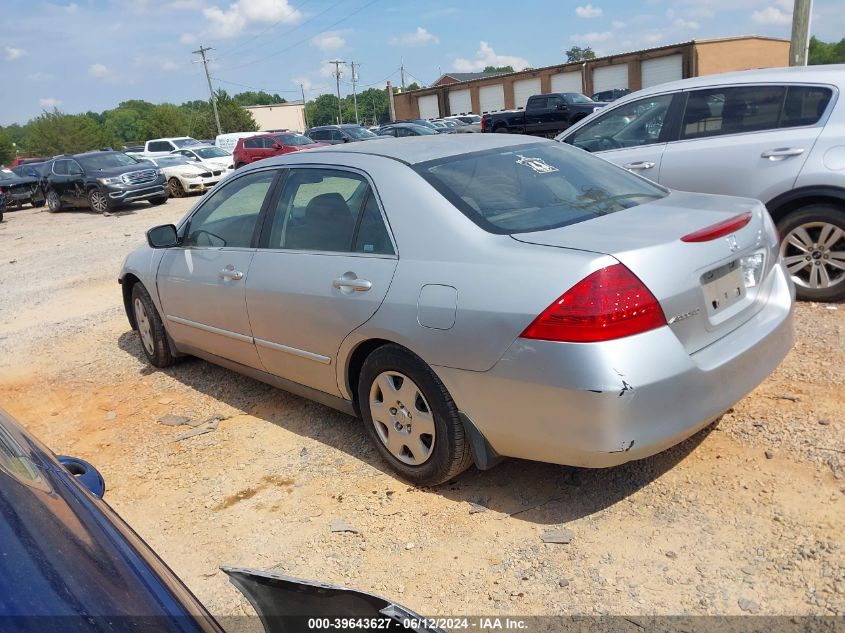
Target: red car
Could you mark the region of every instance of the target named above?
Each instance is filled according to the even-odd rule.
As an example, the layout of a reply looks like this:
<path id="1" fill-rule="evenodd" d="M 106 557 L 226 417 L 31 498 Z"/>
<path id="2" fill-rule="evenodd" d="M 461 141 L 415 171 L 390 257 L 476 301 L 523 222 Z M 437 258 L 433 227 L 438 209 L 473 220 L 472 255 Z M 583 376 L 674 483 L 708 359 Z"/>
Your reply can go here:
<path id="1" fill-rule="evenodd" d="M 324 146 L 328 144 L 315 142 L 311 138 L 295 132 L 279 132 L 256 135 L 239 139 L 233 152 L 233 162 L 236 169 L 253 162 L 282 154 Z"/>

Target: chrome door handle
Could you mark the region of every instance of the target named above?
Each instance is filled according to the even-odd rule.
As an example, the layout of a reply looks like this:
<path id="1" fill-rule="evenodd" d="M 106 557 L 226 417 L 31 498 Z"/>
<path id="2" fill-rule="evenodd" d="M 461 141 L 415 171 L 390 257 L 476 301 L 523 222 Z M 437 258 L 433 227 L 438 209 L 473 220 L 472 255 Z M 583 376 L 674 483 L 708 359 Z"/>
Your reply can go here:
<path id="1" fill-rule="evenodd" d="M 640 161 L 628 163 L 623 166 L 625 169 L 632 170 L 650 169 L 654 167 L 656 163 L 649 161 Z"/>
<path id="2" fill-rule="evenodd" d="M 371 289 L 373 284 L 369 280 L 357 278 L 350 275 L 346 275 L 333 280 L 332 284 L 334 288 L 342 290 L 363 292 Z"/>
<path id="3" fill-rule="evenodd" d="M 243 279 L 243 272 L 235 270 L 230 267 L 222 269 L 219 273 L 220 278 L 232 280 L 236 281 Z"/>
<path id="4" fill-rule="evenodd" d="M 777 149 L 767 150 L 762 152 L 760 157 L 766 158 L 772 161 L 784 160 L 786 157 L 797 156 L 803 154 L 805 150 L 802 148 L 775 148 Z"/>

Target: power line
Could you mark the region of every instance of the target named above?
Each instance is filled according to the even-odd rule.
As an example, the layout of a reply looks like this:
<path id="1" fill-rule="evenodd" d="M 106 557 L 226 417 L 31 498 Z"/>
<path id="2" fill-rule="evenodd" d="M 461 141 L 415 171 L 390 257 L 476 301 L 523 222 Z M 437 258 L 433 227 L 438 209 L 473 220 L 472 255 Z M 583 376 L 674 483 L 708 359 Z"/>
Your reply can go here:
<path id="1" fill-rule="evenodd" d="M 211 78 L 218 82 L 228 84 L 245 88 L 256 91 L 261 91 L 271 93 L 295 93 L 297 94 L 301 91 L 293 90 L 283 90 L 257 87 L 248 85 L 219 78 L 215 76 Z"/>
<path id="2" fill-rule="evenodd" d="M 207 80 L 210 97 L 214 113 L 218 134 L 222 134 L 222 131 L 216 100 L 212 86 L 211 79 L 208 69 L 208 60 L 205 53 L 214 49 L 207 47 L 203 47 L 202 44 L 197 51 L 193 51 L 193 54 L 199 54 L 201 57 L 201 63 L 203 64 Z"/>
<path id="3" fill-rule="evenodd" d="M 381 0 L 371 0 L 362 6 L 340 19 L 331 24 L 322 30 L 294 43 L 289 46 L 276 51 L 265 56 L 249 62 L 235 66 L 221 69 L 223 70 L 233 70 L 243 68 L 271 58 L 293 49 L 307 42 L 318 35 L 328 31 L 373 5 Z"/>

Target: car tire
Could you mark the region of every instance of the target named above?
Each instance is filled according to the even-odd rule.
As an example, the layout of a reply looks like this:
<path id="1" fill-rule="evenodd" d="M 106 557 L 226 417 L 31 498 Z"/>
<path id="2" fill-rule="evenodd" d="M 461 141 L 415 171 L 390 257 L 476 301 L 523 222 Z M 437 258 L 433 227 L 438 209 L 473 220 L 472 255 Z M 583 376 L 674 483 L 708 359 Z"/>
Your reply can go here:
<path id="1" fill-rule="evenodd" d="M 43 207 L 46 203 L 46 202 L 45 198 L 41 197 L 39 198 L 35 198 L 31 199 L 31 204 L 33 208 L 39 208 Z"/>
<path id="2" fill-rule="evenodd" d="M 52 189 L 47 192 L 45 200 L 48 207 L 48 211 L 51 213 L 56 213 L 62 210 L 62 204 L 58 194 Z"/>
<path id="3" fill-rule="evenodd" d="M 494 133 L 501 133 L 508 134 L 509 132 L 508 128 L 504 126 L 500 126 L 494 129 Z"/>
<path id="4" fill-rule="evenodd" d="M 169 197 L 165 195 L 166 196 L 160 196 L 151 198 L 147 201 L 153 206 L 158 206 L 166 203 Z"/>
<path id="5" fill-rule="evenodd" d="M 419 357 L 397 345 L 390 344 L 378 348 L 368 356 L 362 367 L 358 384 L 358 399 L 362 418 L 368 434 L 382 457 L 404 479 L 421 486 L 433 486 L 450 480 L 468 468 L 473 462 L 469 441 L 459 416 L 457 407 L 440 379 Z"/>
<path id="6" fill-rule="evenodd" d="M 131 292 L 132 310 L 142 349 L 148 361 L 157 368 L 163 368 L 173 365 L 176 359 L 170 349 L 163 323 L 149 294 L 141 283 L 135 283 Z"/>
<path id="7" fill-rule="evenodd" d="M 781 238 L 781 251 L 785 265 L 795 284 L 797 297 L 802 300 L 821 302 L 838 302 L 845 299 L 845 208 L 828 203 L 817 203 L 804 206 L 786 215 L 777 225 Z"/>
<path id="8" fill-rule="evenodd" d="M 174 177 L 168 181 L 168 190 L 170 197 L 176 198 L 180 198 L 185 197 L 186 193 L 184 188 L 178 178 Z"/>
<path id="9" fill-rule="evenodd" d="M 102 214 L 108 214 L 111 209 L 111 204 L 107 195 L 98 188 L 91 188 L 88 192 L 88 198 L 89 206 L 94 212 Z"/>

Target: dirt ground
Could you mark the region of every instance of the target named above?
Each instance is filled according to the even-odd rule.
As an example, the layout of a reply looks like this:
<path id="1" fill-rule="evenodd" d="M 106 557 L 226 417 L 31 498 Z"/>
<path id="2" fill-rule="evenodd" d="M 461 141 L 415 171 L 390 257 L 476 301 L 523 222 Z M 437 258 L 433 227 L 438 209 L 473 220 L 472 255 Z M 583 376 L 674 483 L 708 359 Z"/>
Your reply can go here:
<path id="1" fill-rule="evenodd" d="M 845 305 L 799 304 L 796 347 L 776 373 L 713 426 L 665 454 L 616 468 L 594 471 L 512 460 L 486 472 L 472 471 L 437 489 L 414 489 L 393 476 L 370 446 L 359 421 L 193 358 L 161 372 L 148 366 L 124 315 L 116 278 L 123 258 L 151 225 L 177 220 L 194 201 L 189 198 L 155 208 L 142 204 L 108 218 L 81 211 L 54 215 L 29 209 L 8 213 L 0 228 L 0 404 L 55 450 L 92 461 L 107 479 L 107 501 L 148 541 L 216 616 L 250 612 L 249 606 L 217 567 L 224 564 L 268 569 L 378 592 L 426 615 L 630 614 L 845 614 L 845 349 Z M 209 433 L 178 439 L 192 426 L 168 426 L 158 421 L 165 414 L 184 415 L 194 423 L 216 416 L 224 419 Z M 544 531 L 565 526 L 572 533 L 570 544 L 543 544 Z M 332 532 L 338 520 L 355 531 Z"/>

